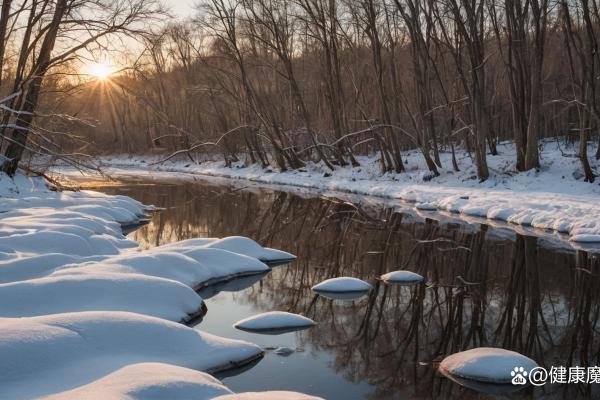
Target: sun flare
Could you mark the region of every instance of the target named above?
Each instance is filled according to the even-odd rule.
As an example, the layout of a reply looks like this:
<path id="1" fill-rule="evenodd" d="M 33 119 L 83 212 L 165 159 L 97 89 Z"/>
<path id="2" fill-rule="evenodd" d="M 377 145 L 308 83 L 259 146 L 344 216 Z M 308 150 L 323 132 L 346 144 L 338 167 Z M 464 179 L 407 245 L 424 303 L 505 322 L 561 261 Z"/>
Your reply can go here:
<path id="1" fill-rule="evenodd" d="M 114 72 L 114 67 L 106 62 L 99 63 L 91 63 L 86 66 L 86 74 L 96 79 L 105 80 L 109 78 Z"/>

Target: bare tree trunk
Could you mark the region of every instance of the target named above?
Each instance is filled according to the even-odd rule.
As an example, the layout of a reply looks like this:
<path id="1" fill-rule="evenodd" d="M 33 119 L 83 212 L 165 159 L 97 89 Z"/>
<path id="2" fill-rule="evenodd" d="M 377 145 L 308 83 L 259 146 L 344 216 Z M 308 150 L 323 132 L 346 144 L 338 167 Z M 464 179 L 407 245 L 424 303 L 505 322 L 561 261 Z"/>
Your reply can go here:
<path id="1" fill-rule="evenodd" d="M 7 39 L 7 32 L 8 24 L 10 17 L 10 12 L 12 0 L 3 0 L 0 9 L 0 87 L 2 83 L 2 78 L 4 66 L 4 59 Z"/>
<path id="2" fill-rule="evenodd" d="M 542 97 L 542 71 L 547 21 L 547 0 L 531 0 L 532 20 L 534 25 L 533 42 L 533 51 L 531 65 L 531 92 L 529 120 L 527 134 L 527 143 L 525 161 L 525 170 L 539 168 L 539 159 L 538 144 L 540 132 Z"/>
<path id="3" fill-rule="evenodd" d="M 375 8 L 374 0 L 364 0 L 363 6 L 365 10 L 366 18 L 366 32 L 370 39 L 372 55 L 376 78 L 376 83 L 381 111 L 382 122 L 385 126 L 384 133 L 386 140 L 391 146 L 391 150 L 394 170 L 398 173 L 404 171 L 404 167 L 397 138 L 390 127 L 392 124 L 386 91 L 384 85 L 384 75 L 382 53 L 382 46 L 378 30 L 377 12 Z"/>
<path id="4" fill-rule="evenodd" d="M 568 2 L 563 0 L 561 4 L 562 19 L 569 64 L 574 85 L 579 87 L 579 97 L 577 104 L 579 119 L 579 156 L 584 172 L 586 182 L 594 182 L 595 176 L 589 163 L 587 148 L 591 129 L 591 114 L 594 110 L 596 77 L 594 72 L 596 59 L 593 49 L 597 47 L 589 12 L 588 0 L 581 0 L 583 15 L 583 24 L 587 38 L 580 37 L 579 32 L 574 29 Z M 575 62 L 579 63 L 579 75 L 575 68 Z M 578 56 L 579 60 L 574 60 L 574 53 Z"/>
<path id="5" fill-rule="evenodd" d="M 28 135 L 34 116 L 40 92 L 43 79 L 50 65 L 51 56 L 61 22 L 67 11 L 67 0 L 57 0 L 52 20 L 49 25 L 47 32 L 41 45 L 37 61 L 33 69 L 34 72 L 24 95 L 23 105 L 17 118 L 16 127 L 12 129 L 11 140 L 6 150 L 5 155 L 9 160 L 2 165 L 2 171 L 12 176 L 15 173 L 27 144 Z"/>

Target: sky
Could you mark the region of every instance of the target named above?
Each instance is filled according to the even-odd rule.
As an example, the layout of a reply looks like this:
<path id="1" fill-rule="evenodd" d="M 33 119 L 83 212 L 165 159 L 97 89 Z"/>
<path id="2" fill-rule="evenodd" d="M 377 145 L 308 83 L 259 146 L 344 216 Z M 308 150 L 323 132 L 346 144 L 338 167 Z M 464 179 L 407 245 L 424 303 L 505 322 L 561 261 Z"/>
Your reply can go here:
<path id="1" fill-rule="evenodd" d="M 197 0 L 163 0 L 163 3 L 169 7 L 174 13 L 182 17 L 186 17 L 190 16 L 194 12 L 193 7 L 197 2 Z"/>

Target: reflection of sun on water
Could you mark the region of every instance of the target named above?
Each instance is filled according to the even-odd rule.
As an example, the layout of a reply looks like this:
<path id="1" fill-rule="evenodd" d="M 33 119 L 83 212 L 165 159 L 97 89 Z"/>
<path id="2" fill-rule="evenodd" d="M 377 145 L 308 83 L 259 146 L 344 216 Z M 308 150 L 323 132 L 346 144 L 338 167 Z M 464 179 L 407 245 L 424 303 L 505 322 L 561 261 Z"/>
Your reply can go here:
<path id="1" fill-rule="evenodd" d="M 107 79 L 113 74 L 114 70 L 113 66 L 105 62 L 100 63 L 94 63 L 88 64 L 85 68 L 85 73 L 96 79 L 103 80 Z"/>

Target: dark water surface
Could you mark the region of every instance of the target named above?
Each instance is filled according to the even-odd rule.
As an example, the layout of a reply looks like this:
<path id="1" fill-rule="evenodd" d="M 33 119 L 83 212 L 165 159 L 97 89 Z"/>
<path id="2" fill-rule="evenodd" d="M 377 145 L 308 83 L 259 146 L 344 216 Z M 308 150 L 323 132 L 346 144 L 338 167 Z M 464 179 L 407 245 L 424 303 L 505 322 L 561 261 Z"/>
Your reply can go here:
<path id="1" fill-rule="evenodd" d="M 209 311 L 197 328 L 224 337 L 246 339 L 267 349 L 264 359 L 250 369 L 231 377 L 221 377 L 233 391 L 274 390 L 295 390 L 332 399 L 448 399 L 493 397 L 468 390 L 437 374 L 434 367 L 445 355 L 478 346 L 497 346 L 522 352 L 545 366 L 591 366 L 600 364 L 600 336 L 598 328 L 600 286 L 598 257 L 572 248 L 559 236 L 541 238 L 523 230 L 524 236 L 506 228 L 494 228 L 479 221 L 462 222 L 450 216 L 418 213 L 406 206 L 382 204 L 364 199 L 357 205 L 333 197 L 310 197 L 303 193 L 259 189 L 249 184 L 222 184 L 183 181 L 170 184 L 136 182 L 103 191 L 128 195 L 142 202 L 168 208 L 154 216 L 150 224 L 131 234 L 144 248 L 194 237 L 248 236 L 267 246 L 289 251 L 299 256 L 296 262 L 275 268 L 267 275 L 238 280 L 201 292 Z M 275 336 L 242 332 L 231 327 L 234 321 L 272 309 L 304 314 L 320 324 L 309 330 Z M 338 276 L 353 276 L 369 281 L 377 288 L 370 295 L 354 301 L 334 301 L 315 296 L 309 288 L 323 280 Z M 587 398 L 597 395 L 598 389 L 589 385 L 548 385 L 534 390 L 527 388 L 511 398 Z M 376 276 L 398 269 L 408 269 L 426 276 L 428 285 L 409 287 L 379 285 Z M 287 356 L 276 354 L 278 346 L 295 350 Z"/>

